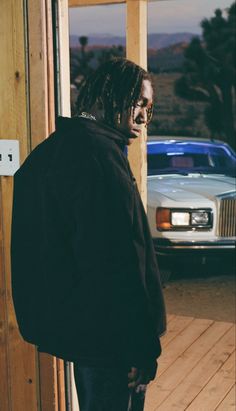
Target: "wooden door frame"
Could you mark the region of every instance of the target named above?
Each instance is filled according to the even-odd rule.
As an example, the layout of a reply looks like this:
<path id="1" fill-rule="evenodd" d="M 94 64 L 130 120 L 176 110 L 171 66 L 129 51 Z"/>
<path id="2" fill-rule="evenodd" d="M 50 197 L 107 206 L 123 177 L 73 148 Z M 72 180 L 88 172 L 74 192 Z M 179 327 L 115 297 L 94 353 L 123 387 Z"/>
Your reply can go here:
<path id="1" fill-rule="evenodd" d="M 0 110 L 1 118 L 0 139 L 15 139 L 19 141 L 21 164 L 32 149 L 42 141 L 54 130 L 55 124 L 53 33 L 52 26 L 52 0 L 40 0 L 36 2 L 32 0 L 2 0 L 0 20 L 1 28 L 0 36 L 1 42 L 2 63 L 0 81 Z M 64 362 L 46 354 L 39 354 L 34 346 L 23 341 L 19 333 L 14 311 L 11 292 L 10 242 L 13 177 L 0 176 L 0 204 L 1 208 L 0 225 L 0 352 L 1 366 L 0 370 L 1 382 L 0 386 L 1 410 L 6 411 L 65 411 Z M 64 10 L 64 0 L 57 0 L 59 4 L 59 10 Z"/>
<path id="2" fill-rule="evenodd" d="M 32 149 L 48 136 L 55 128 L 55 99 L 52 9 L 52 2 L 58 1 L 58 58 L 60 69 L 59 73 L 60 103 L 60 114 L 70 116 L 70 110 L 68 7 L 68 0 L 2 0 L 0 20 L 1 29 L 0 36 L 2 47 L 2 67 L 0 79 L 0 112 L 1 116 L 0 139 L 18 139 L 20 144 L 21 164 Z M 0 394 L 4 399 L 3 410 L 23 411 L 65 411 L 64 362 L 46 354 L 38 354 L 34 346 L 24 342 L 19 333 L 15 317 L 11 294 L 10 239 L 13 178 L 1 176 L 0 181 L 0 204 L 1 208 L 0 229 L 0 356 L 2 366 L 0 372 L 1 379 Z M 143 40 L 146 36 L 146 14 L 147 0 L 127 0 L 127 57 L 146 68 L 146 44 Z M 130 150 L 129 156 L 144 202 L 146 197 L 145 146 L 140 143 Z M 93 0 L 86 0 L 87 5 L 91 4 Z M 108 3 L 106 0 L 95 3 Z M 117 0 L 116 4 L 126 2 Z"/>
<path id="3" fill-rule="evenodd" d="M 69 0 L 69 7 L 92 6 L 114 4 L 126 4 L 126 54 L 127 58 L 144 68 L 147 69 L 147 12 L 148 0 Z M 137 139 L 128 150 L 128 155 L 132 170 L 136 179 L 143 203 L 146 209 L 147 199 L 147 161 L 146 146 L 147 134 L 145 129 L 143 129 L 141 138 Z"/>

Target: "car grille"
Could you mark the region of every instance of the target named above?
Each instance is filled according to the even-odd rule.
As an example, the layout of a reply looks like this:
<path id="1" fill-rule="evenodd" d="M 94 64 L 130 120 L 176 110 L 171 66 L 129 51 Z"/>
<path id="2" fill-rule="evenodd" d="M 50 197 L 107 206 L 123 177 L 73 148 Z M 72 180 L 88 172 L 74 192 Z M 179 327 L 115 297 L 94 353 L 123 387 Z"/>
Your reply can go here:
<path id="1" fill-rule="evenodd" d="M 224 237 L 232 237 L 236 236 L 236 198 L 225 198 L 221 200 L 220 207 L 219 229 L 219 236 Z"/>

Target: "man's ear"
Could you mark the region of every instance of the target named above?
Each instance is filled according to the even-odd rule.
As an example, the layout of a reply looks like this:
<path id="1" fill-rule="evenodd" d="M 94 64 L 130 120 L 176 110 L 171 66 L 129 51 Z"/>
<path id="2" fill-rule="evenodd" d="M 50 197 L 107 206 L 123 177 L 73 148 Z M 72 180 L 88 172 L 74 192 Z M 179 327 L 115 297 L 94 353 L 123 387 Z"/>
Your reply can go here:
<path id="1" fill-rule="evenodd" d="M 121 123 L 121 114 L 118 112 L 116 116 L 116 123 L 119 124 Z"/>

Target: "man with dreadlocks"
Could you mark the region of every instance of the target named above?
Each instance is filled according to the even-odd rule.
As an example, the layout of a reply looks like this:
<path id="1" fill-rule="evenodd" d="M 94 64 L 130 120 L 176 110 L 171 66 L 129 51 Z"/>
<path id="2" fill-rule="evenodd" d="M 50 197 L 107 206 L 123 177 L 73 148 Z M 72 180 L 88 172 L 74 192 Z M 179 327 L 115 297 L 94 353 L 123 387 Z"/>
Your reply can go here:
<path id="1" fill-rule="evenodd" d="M 135 407 L 135 392 L 141 392 L 144 399 L 145 386 L 155 375 L 158 358 L 161 352 L 159 337 L 165 330 L 165 310 L 155 255 L 145 212 L 124 150 L 141 132 L 151 119 L 153 100 L 153 89 L 148 73 L 135 64 L 125 59 L 114 59 L 104 64 L 85 81 L 81 88 L 78 100 L 78 115 L 72 118 L 59 118 L 55 132 L 35 149 L 15 175 L 12 229 L 12 274 L 13 296 L 20 332 L 25 340 L 36 345 L 39 351 L 49 353 L 74 363 L 75 378 L 81 411 L 112 411 L 143 410 L 143 402 Z"/>

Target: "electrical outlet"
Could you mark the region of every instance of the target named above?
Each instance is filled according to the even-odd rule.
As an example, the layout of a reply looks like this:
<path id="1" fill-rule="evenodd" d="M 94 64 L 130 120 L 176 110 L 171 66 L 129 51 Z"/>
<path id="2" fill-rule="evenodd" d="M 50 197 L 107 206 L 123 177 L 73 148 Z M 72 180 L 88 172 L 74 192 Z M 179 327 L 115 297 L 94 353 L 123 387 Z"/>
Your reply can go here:
<path id="1" fill-rule="evenodd" d="M 20 166 L 19 153 L 19 141 L 17 140 L 4 140 L 0 139 L 0 176 L 10 176 L 14 175 L 14 174 Z"/>

